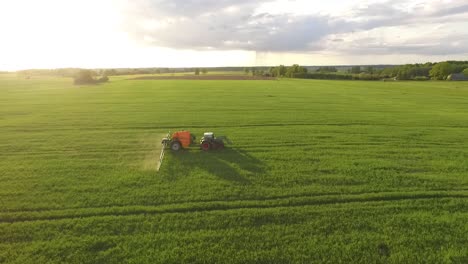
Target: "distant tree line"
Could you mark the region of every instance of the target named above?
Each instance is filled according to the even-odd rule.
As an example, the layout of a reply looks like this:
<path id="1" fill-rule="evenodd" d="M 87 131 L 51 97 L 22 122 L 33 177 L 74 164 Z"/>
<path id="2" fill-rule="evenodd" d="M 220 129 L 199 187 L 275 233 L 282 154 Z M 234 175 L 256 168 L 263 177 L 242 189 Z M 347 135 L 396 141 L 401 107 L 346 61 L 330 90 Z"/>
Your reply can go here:
<path id="1" fill-rule="evenodd" d="M 269 72 L 272 77 L 301 78 L 306 79 L 318 79 L 341 80 L 377 80 L 381 78 L 377 75 L 373 74 L 374 70 L 372 69 L 368 69 L 370 73 L 368 73 L 361 71 L 360 67 L 352 67 L 349 71 L 349 73 L 345 72 L 338 72 L 338 69 L 336 67 L 328 66 L 319 67 L 313 71 L 309 71 L 306 67 L 300 66 L 297 63 L 289 67 L 282 65 L 275 67 L 270 68 Z"/>
<path id="2" fill-rule="evenodd" d="M 208 70 L 213 72 L 220 71 L 232 71 L 243 72 L 247 75 L 257 76 L 274 77 L 321 79 L 354 80 L 380 80 L 384 79 L 407 80 L 446 80 L 451 74 L 458 73 L 465 73 L 468 77 L 468 61 L 445 61 L 447 62 L 416 64 L 410 64 L 394 66 L 390 65 L 374 66 L 333 66 L 311 67 L 300 66 L 296 64 L 291 66 L 280 65 L 275 67 L 227 67 L 205 68 L 126 68 L 104 69 L 90 69 L 93 77 L 100 76 L 132 75 L 143 74 L 164 74 L 185 73 L 206 74 Z M 18 74 L 23 75 L 28 78 L 35 75 L 42 75 L 66 77 L 74 78 L 83 69 L 75 68 L 65 68 L 61 69 L 36 69 L 19 71 Z"/>
<path id="3" fill-rule="evenodd" d="M 400 80 L 446 80 L 451 74 L 462 73 L 466 69 L 468 69 L 468 61 L 447 61 L 445 62 L 433 63 L 429 62 L 424 64 L 409 64 L 387 68 L 383 69 L 379 74 L 384 78 L 394 78 Z"/>
<path id="4" fill-rule="evenodd" d="M 446 80 L 451 74 L 462 73 L 466 69 L 468 69 L 468 61 L 446 61 L 446 62 L 418 64 L 408 64 L 384 69 L 380 74 L 384 77 L 389 77 L 394 78 L 400 80 Z"/>
<path id="5" fill-rule="evenodd" d="M 297 64 L 295 64 L 289 67 L 282 65 L 280 65 L 276 67 L 270 67 L 269 72 L 270 76 L 275 77 L 280 77 L 297 78 L 301 78 L 298 76 L 303 76 L 307 74 L 308 73 L 308 69 L 304 67 Z"/>
<path id="6" fill-rule="evenodd" d="M 404 80 L 446 80 L 451 74 L 460 73 L 464 73 L 468 78 L 468 61 L 448 61 L 444 62 L 434 63 L 429 62 L 424 64 L 410 64 L 379 68 L 380 67 L 367 66 L 363 67 L 359 66 L 353 66 L 347 70 L 339 72 L 336 67 L 328 66 L 320 67 L 312 72 L 308 72 L 306 68 L 296 64 L 290 67 L 282 65 L 270 68 L 270 72 L 272 76 L 277 77 L 302 78 L 309 79 L 353 80 L 383 80 L 387 79 Z"/>
<path id="7" fill-rule="evenodd" d="M 316 71 L 317 72 L 323 73 L 327 73 L 338 72 L 337 68 L 336 67 L 328 66 L 321 66 L 323 67 L 319 67 Z"/>

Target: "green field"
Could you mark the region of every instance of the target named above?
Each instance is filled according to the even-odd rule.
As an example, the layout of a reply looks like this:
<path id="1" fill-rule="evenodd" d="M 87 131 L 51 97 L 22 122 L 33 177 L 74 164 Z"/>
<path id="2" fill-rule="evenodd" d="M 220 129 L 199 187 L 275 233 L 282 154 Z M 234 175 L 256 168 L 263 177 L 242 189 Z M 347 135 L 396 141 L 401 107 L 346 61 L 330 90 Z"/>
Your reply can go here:
<path id="1" fill-rule="evenodd" d="M 73 86 L 70 79 L 48 78 L 21 79 L 12 74 L 0 76 L 0 263 L 468 263 L 468 82 L 387 82 L 284 80 L 270 81 L 137 81 L 119 77 L 106 84 L 91 86 Z M 154 171 L 161 138 L 167 131 L 190 130 L 199 137 L 206 131 L 228 136 L 233 143 L 225 151 L 205 153 L 195 148 L 175 154 L 168 152 L 160 171 Z"/>

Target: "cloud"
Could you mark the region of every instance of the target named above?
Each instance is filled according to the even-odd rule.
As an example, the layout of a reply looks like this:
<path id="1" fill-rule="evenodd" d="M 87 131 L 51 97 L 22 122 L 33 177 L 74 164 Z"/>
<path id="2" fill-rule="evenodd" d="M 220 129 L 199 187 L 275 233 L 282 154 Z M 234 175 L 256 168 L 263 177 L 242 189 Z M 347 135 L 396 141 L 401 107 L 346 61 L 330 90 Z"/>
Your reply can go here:
<path id="1" fill-rule="evenodd" d="M 357 6 L 349 11 L 343 16 L 315 13 L 310 14 L 294 13 L 258 13 L 258 7 L 271 1 L 223 0 L 177 0 L 173 1 L 153 0 L 138 0 L 123 5 L 126 15 L 122 24 L 124 29 L 132 38 L 145 45 L 182 49 L 205 50 L 244 50 L 264 52 L 302 52 L 321 51 L 350 52 L 354 54 L 364 53 L 387 54 L 395 52 L 417 54 L 445 54 L 468 53 L 468 46 L 466 41 L 468 34 L 468 6 L 463 0 L 443 1 L 436 0 L 428 1 L 372 1 L 366 6 Z M 422 26 L 434 29 L 426 32 L 427 36 L 416 29 Z M 451 26 L 460 28 L 454 34 Z"/>
<path id="2" fill-rule="evenodd" d="M 432 17 L 436 17 L 449 16 L 463 14 L 468 13 L 468 4 L 464 3 L 461 2 L 463 1 L 454 1 L 454 3 L 441 3 L 439 2 L 436 6 L 436 11 L 432 12 L 431 15 Z"/>
<path id="3" fill-rule="evenodd" d="M 261 14 L 255 14 L 255 10 L 261 0 L 252 5 L 252 1 L 219 1 L 205 0 L 203 1 L 172 1 L 168 3 L 161 1 L 138 1 L 133 4 L 138 6 L 130 9 L 139 11 L 130 13 L 125 21 L 125 31 L 130 32 L 133 37 L 141 41 L 146 39 L 149 44 L 176 48 L 197 49 L 221 49 L 270 50 L 305 50 L 311 42 L 316 41 L 327 34 L 329 27 L 327 17 L 297 16 L 288 14 L 274 15 L 265 13 Z"/>

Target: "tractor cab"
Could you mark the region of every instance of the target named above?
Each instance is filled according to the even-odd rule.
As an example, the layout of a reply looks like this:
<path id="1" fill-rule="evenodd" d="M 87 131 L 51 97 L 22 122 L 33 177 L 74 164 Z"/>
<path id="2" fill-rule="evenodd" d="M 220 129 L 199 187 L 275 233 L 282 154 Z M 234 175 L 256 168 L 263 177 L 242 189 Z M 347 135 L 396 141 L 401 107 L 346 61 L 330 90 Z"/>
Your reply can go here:
<path id="1" fill-rule="evenodd" d="M 213 132 L 205 132 L 203 136 L 200 141 L 200 148 L 204 151 L 220 149 L 223 149 L 224 147 L 224 143 L 222 139 L 220 137 L 219 139 L 215 137 Z"/>
<path id="2" fill-rule="evenodd" d="M 214 139 L 214 133 L 212 132 L 205 132 L 203 136 L 204 139 Z"/>

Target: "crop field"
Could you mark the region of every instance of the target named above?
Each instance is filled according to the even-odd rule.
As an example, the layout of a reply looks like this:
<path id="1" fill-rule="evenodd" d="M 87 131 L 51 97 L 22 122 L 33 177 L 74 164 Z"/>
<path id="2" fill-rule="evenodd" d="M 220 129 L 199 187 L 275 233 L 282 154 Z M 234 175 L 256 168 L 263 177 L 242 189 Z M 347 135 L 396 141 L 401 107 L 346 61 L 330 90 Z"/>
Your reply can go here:
<path id="1" fill-rule="evenodd" d="M 22 79 L 10 74 L 0 75 L 0 263 L 468 263 L 468 82 L 392 82 L 280 80 L 132 80 L 126 77 L 111 78 L 110 82 L 102 85 L 74 86 L 69 78 L 45 78 Z M 204 153 L 196 147 L 176 154 L 168 151 L 159 172 L 155 170 L 160 148 L 160 140 L 166 133 L 187 129 L 199 137 L 208 130 L 228 137 L 233 142 L 223 151 Z"/>

